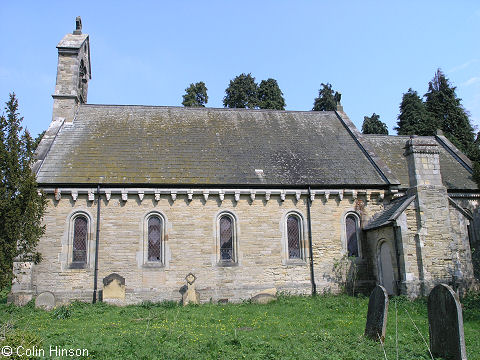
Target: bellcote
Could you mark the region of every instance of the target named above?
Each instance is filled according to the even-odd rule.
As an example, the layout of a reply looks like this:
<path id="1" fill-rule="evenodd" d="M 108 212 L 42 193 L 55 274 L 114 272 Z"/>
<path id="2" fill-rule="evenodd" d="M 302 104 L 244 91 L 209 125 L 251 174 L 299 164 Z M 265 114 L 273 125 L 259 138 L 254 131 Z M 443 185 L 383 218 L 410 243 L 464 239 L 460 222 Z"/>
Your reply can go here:
<path id="1" fill-rule="evenodd" d="M 76 27 L 72 34 L 66 34 L 57 46 L 58 52 L 58 61 L 56 85 L 55 92 L 53 98 L 62 97 L 74 98 L 77 103 L 87 103 L 88 82 L 91 78 L 89 34 L 82 34 L 81 18 L 77 16 L 76 23 Z"/>

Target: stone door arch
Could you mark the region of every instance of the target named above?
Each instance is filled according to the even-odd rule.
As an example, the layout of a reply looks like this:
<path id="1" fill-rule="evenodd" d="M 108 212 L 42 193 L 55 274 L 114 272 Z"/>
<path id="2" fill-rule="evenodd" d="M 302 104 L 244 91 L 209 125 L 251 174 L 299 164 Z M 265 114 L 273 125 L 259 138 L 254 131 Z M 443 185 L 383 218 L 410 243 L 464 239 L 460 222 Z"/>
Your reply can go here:
<path id="1" fill-rule="evenodd" d="M 380 283 L 386 290 L 389 295 L 393 295 L 395 290 L 395 280 L 393 267 L 392 256 L 392 250 L 390 244 L 386 241 L 380 241 L 378 246 L 377 253 L 378 276 Z"/>

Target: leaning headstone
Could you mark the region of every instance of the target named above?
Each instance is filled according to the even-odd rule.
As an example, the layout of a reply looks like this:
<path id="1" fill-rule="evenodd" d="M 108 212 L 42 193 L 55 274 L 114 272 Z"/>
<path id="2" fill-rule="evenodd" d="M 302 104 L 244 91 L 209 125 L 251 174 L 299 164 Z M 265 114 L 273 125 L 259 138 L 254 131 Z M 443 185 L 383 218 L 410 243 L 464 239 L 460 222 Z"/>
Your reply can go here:
<path id="1" fill-rule="evenodd" d="M 35 302 L 35 306 L 36 308 L 40 308 L 48 311 L 53 309 L 55 306 L 55 298 L 53 293 L 46 291 L 47 292 L 43 292 L 36 297 Z"/>
<path id="2" fill-rule="evenodd" d="M 184 306 L 191 303 L 194 304 L 199 304 L 200 300 L 200 296 L 198 291 L 196 291 L 194 283 L 196 279 L 195 275 L 193 273 L 189 273 L 185 278 L 187 282 L 187 289 L 183 295 L 182 298 L 182 302 Z"/>
<path id="3" fill-rule="evenodd" d="M 112 273 L 103 279 L 103 284 L 102 301 L 109 303 L 122 305 L 124 303 L 125 297 L 125 278 L 116 273 Z"/>
<path id="4" fill-rule="evenodd" d="M 430 293 L 428 297 L 428 316 L 429 324 L 430 346 L 431 353 L 437 357 L 442 357 L 448 359 L 463 360 L 467 360 L 464 336 L 463 319 L 461 305 L 457 295 L 450 286 L 443 284 L 438 284 Z"/>
<path id="5" fill-rule="evenodd" d="M 368 309 L 366 326 L 365 331 L 365 335 L 371 339 L 376 341 L 380 340 L 382 342 L 384 341 L 386 330 L 388 307 L 389 300 L 388 298 L 388 294 L 386 290 L 383 286 L 377 285 L 370 295 Z"/>

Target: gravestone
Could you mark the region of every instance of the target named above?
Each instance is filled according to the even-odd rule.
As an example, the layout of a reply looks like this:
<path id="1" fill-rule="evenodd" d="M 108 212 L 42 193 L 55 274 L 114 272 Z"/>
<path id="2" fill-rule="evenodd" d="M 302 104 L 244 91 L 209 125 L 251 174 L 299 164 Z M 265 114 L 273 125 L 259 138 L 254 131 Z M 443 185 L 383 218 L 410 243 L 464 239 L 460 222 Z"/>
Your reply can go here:
<path id="1" fill-rule="evenodd" d="M 371 339 L 376 341 L 380 340 L 383 342 L 385 337 L 387 320 L 388 306 L 389 301 L 388 296 L 386 289 L 382 286 L 376 285 L 375 289 L 372 292 L 369 299 L 366 327 L 365 330 L 365 335 Z"/>
<path id="2" fill-rule="evenodd" d="M 109 303 L 116 304 L 122 304 L 125 299 L 125 278 L 116 273 L 112 273 L 103 279 L 103 284 L 102 301 Z"/>
<path id="3" fill-rule="evenodd" d="M 442 357 L 448 359 L 463 360 L 467 360 L 464 336 L 463 319 L 461 305 L 457 295 L 452 288 L 444 284 L 438 284 L 430 293 L 428 297 L 428 314 L 430 342 L 430 350 L 434 356 Z"/>
<path id="4" fill-rule="evenodd" d="M 199 304 L 200 302 L 200 296 L 198 291 L 196 291 L 194 283 L 196 279 L 195 275 L 193 273 L 189 273 L 185 278 L 187 282 L 187 289 L 183 295 L 182 298 L 182 302 L 184 306 L 190 303 L 195 304 Z"/>
<path id="5" fill-rule="evenodd" d="M 36 308 L 40 308 L 48 311 L 53 309 L 55 306 L 55 298 L 53 293 L 46 291 L 48 292 L 43 292 L 36 297 L 35 302 L 35 306 Z"/>
<path id="6" fill-rule="evenodd" d="M 256 294 L 251 298 L 251 302 L 253 303 L 264 304 L 268 303 L 277 299 L 276 294 L 278 289 L 274 288 L 270 288 L 272 289 L 266 289 Z"/>

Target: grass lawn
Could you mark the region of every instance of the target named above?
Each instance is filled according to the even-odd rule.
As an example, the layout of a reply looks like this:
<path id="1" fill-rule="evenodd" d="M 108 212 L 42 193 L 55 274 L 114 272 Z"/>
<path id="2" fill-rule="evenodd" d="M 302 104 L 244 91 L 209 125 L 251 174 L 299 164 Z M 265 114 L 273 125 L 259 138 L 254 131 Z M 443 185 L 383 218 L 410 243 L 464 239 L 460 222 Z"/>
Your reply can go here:
<path id="1" fill-rule="evenodd" d="M 155 304 L 147 303 L 137 306 L 117 307 L 104 304 L 91 304 L 77 303 L 48 312 L 35 309 L 32 303 L 22 308 L 4 304 L 6 299 L 0 299 L 0 322 L 2 326 L 0 337 L 6 334 L 2 344 L 16 347 L 21 344 L 26 348 L 43 349 L 48 359 L 50 346 L 68 349 L 87 348 L 90 355 L 82 357 L 61 357 L 57 358 L 106 359 L 323 359 L 385 359 L 380 343 L 363 338 L 368 302 L 368 297 L 329 296 L 311 297 L 281 297 L 275 302 L 263 305 L 245 303 L 220 305 L 210 304 L 183 307 L 171 302 Z M 385 350 L 388 359 L 396 359 L 395 322 L 395 301 L 398 309 L 398 345 L 399 359 L 430 359 L 426 346 L 409 317 L 409 314 L 428 344 L 428 327 L 426 301 L 422 299 L 411 302 L 401 296 L 390 300 Z M 480 359 L 480 295 L 472 295 L 463 300 L 466 346 L 469 360 Z"/>

